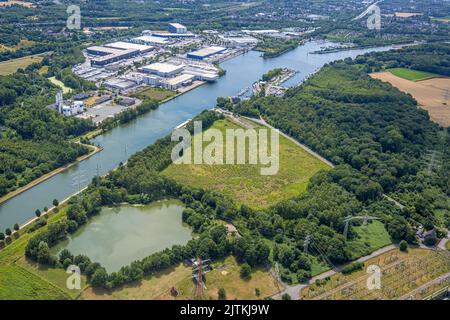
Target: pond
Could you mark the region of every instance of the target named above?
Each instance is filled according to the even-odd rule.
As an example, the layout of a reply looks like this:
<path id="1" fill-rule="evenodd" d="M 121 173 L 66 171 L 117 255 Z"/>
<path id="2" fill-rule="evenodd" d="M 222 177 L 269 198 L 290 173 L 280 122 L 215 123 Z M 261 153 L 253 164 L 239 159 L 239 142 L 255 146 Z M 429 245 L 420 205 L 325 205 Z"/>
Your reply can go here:
<path id="1" fill-rule="evenodd" d="M 192 237 L 192 232 L 189 226 L 182 222 L 182 212 L 185 207 L 179 200 L 162 200 L 143 206 L 124 205 L 117 208 L 103 208 L 100 214 L 89 219 L 88 223 L 80 228 L 65 241 L 52 248 L 52 253 L 57 253 L 66 247 L 73 255 L 85 254 L 94 262 L 99 262 L 109 272 L 117 271 L 123 266 L 174 245 L 185 245 Z"/>

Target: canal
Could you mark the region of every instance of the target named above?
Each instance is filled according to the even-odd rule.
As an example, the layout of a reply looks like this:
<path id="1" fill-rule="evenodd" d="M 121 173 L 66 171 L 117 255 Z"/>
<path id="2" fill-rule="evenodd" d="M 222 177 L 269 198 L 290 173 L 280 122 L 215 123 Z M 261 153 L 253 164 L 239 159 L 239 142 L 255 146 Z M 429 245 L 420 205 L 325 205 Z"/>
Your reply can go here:
<path id="1" fill-rule="evenodd" d="M 384 51 L 392 48 L 386 47 L 343 51 L 326 54 L 308 54 L 311 52 L 319 50 L 321 46 L 325 46 L 329 43 L 309 42 L 276 58 L 268 59 L 263 59 L 260 52 L 252 51 L 220 64 L 228 72 L 216 82 L 203 85 L 160 106 L 157 110 L 149 112 L 128 124 L 117 127 L 108 132 L 97 137 L 93 140 L 93 144 L 99 144 L 103 147 L 103 151 L 91 157 L 0 205 L 0 231 L 17 223 L 21 224 L 34 217 L 34 212 L 45 207 L 52 207 L 53 199 L 63 200 L 87 185 L 97 173 L 101 175 L 106 173 L 128 159 L 132 155 L 148 146 L 158 139 L 168 134 L 179 124 L 196 115 L 205 109 L 209 109 L 215 106 L 216 98 L 220 96 L 231 96 L 235 95 L 261 78 L 264 73 L 276 67 L 286 67 L 300 72 L 284 84 L 289 87 L 298 83 L 327 63 L 373 51 Z"/>

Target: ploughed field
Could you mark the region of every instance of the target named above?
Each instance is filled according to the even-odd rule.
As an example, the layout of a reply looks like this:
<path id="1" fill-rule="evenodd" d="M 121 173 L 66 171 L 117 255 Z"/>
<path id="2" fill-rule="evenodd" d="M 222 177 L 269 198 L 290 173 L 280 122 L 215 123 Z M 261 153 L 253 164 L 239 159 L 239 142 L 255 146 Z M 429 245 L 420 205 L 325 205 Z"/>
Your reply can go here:
<path id="1" fill-rule="evenodd" d="M 248 205 L 255 208 L 265 208 L 282 200 L 296 196 L 305 191 L 309 180 L 318 170 L 329 169 L 327 165 L 295 144 L 295 143 L 280 135 L 279 140 L 279 169 L 276 175 L 261 175 L 260 169 L 270 165 L 250 165 L 247 160 L 245 164 L 225 164 L 221 165 L 195 164 L 172 164 L 161 173 L 170 177 L 183 184 L 208 190 L 214 189 L 234 199 L 239 203 Z M 225 135 L 226 129 L 237 129 L 242 127 L 228 119 L 216 121 L 206 132 L 212 128 L 218 129 L 222 132 L 225 142 Z M 258 128 L 266 128 L 248 121 L 245 128 L 254 128 L 258 132 Z M 210 143 L 203 142 L 203 150 Z M 248 160 L 248 143 L 246 143 L 246 154 Z M 268 137 L 270 146 L 270 133 Z M 224 148 L 224 158 L 226 152 Z"/>

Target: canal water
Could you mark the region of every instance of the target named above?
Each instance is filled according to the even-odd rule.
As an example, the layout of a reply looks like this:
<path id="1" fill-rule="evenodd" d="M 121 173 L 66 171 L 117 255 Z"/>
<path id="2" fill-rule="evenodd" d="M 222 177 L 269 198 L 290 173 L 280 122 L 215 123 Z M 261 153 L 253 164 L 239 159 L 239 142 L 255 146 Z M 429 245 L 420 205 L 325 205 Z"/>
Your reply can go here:
<path id="1" fill-rule="evenodd" d="M 322 42 L 309 42 L 276 58 L 268 59 L 263 59 L 260 52 L 252 51 L 220 64 L 228 72 L 216 82 L 203 85 L 160 106 L 157 110 L 149 112 L 128 124 L 117 127 L 93 140 L 94 144 L 100 144 L 104 150 L 38 185 L 0 205 L 0 231 L 17 223 L 21 224 L 34 217 L 34 213 L 38 208 L 51 207 L 53 199 L 63 200 L 87 185 L 97 173 L 103 175 L 126 160 L 133 154 L 143 149 L 158 139 L 170 133 L 176 126 L 200 113 L 203 109 L 209 109 L 215 106 L 216 98 L 220 96 L 231 96 L 235 95 L 261 78 L 263 74 L 274 68 L 285 67 L 300 71 L 297 75 L 287 81 L 284 85 L 289 86 L 297 84 L 327 63 L 373 51 L 386 51 L 393 47 L 385 47 L 355 50 L 349 50 L 325 54 L 308 54 L 330 44 Z"/>
<path id="2" fill-rule="evenodd" d="M 175 245 L 185 245 L 192 237 L 191 229 L 186 224 L 182 223 L 182 213 L 184 206 L 179 200 L 165 200 L 142 206 L 125 205 L 117 208 L 103 208 L 100 214 L 89 219 L 88 223 L 80 228 L 65 241 L 52 248 L 52 253 L 56 254 L 64 248 L 68 249 L 73 255 L 86 254 L 93 262 L 98 262 L 109 272 L 118 271 L 121 267 L 129 264 L 133 261 L 140 260 L 154 253 Z"/>

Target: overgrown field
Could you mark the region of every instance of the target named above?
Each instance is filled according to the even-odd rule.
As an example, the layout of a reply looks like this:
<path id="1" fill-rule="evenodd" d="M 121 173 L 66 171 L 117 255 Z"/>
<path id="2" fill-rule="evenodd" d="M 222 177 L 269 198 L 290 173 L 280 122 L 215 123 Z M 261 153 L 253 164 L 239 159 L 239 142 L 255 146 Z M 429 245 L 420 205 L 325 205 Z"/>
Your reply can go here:
<path id="1" fill-rule="evenodd" d="M 157 101 L 161 101 L 173 96 L 176 94 L 174 91 L 158 88 L 148 87 L 134 94 L 135 97 L 142 99 L 149 98 Z"/>
<path id="2" fill-rule="evenodd" d="M 190 186 L 203 188 L 207 190 L 213 189 L 219 191 L 241 203 L 258 208 L 267 207 L 287 198 L 297 196 L 306 190 L 309 180 L 317 171 L 330 168 L 328 166 L 289 140 L 280 135 L 280 150 L 279 170 L 276 175 L 264 176 L 260 174 L 261 165 L 205 165 L 178 165 L 172 164 L 164 170 L 162 174 L 173 178 L 179 182 Z M 212 128 L 219 129 L 225 138 L 225 129 L 236 129 L 241 127 L 229 120 L 220 120 L 215 122 Z M 246 144 L 246 153 L 248 156 L 248 144 Z"/>
<path id="3" fill-rule="evenodd" d="M 155 300 L 159 299 L 168 300 L 174 299 L 187 300 L 193 300 L 197 298 L 195 295 L 195 283 L 192 278 L 192 268 L 182 264 L 178 266 L 159 273 L 151 277 L 146 278 L 138 284 L 132 284 L 110 292 L 89 288 L 83 292 L 81 299 L 116 299 L 131 300 L 138 299 Z M 236 299 L 261 299 L 276 293 L 281 289 L 277 286 L 277 282 L 272 276 L 269 271 L 259 268 L 253 270 L 250 280 L 245 280 L 240 277 L 240 267 L 233 257 L 227 257 L 225 259 L 213 262 L 213 271 L 206 273 L 204 294 L 203 299 L 212 299 L 216 300 L 218 297 L 218 291 L 221 287 L 225 289 L 227 299 L 231 300 Z M 170 291 L 173 286 L 178 292 L 178 296 L 172 296 Z"/>
<path id="4" fill-rule="evenodd" d="M 349 241 L 349 246 L 352 259 L 355 259 L 368 254 L 380 248 L 384 247 L 388 245 L 392 242 L 388 233 L 382 223 L 378 221 L 374 221 L 366 226 L 357 226 L 352 229 L 357 234 L 356 238 Z"/>

